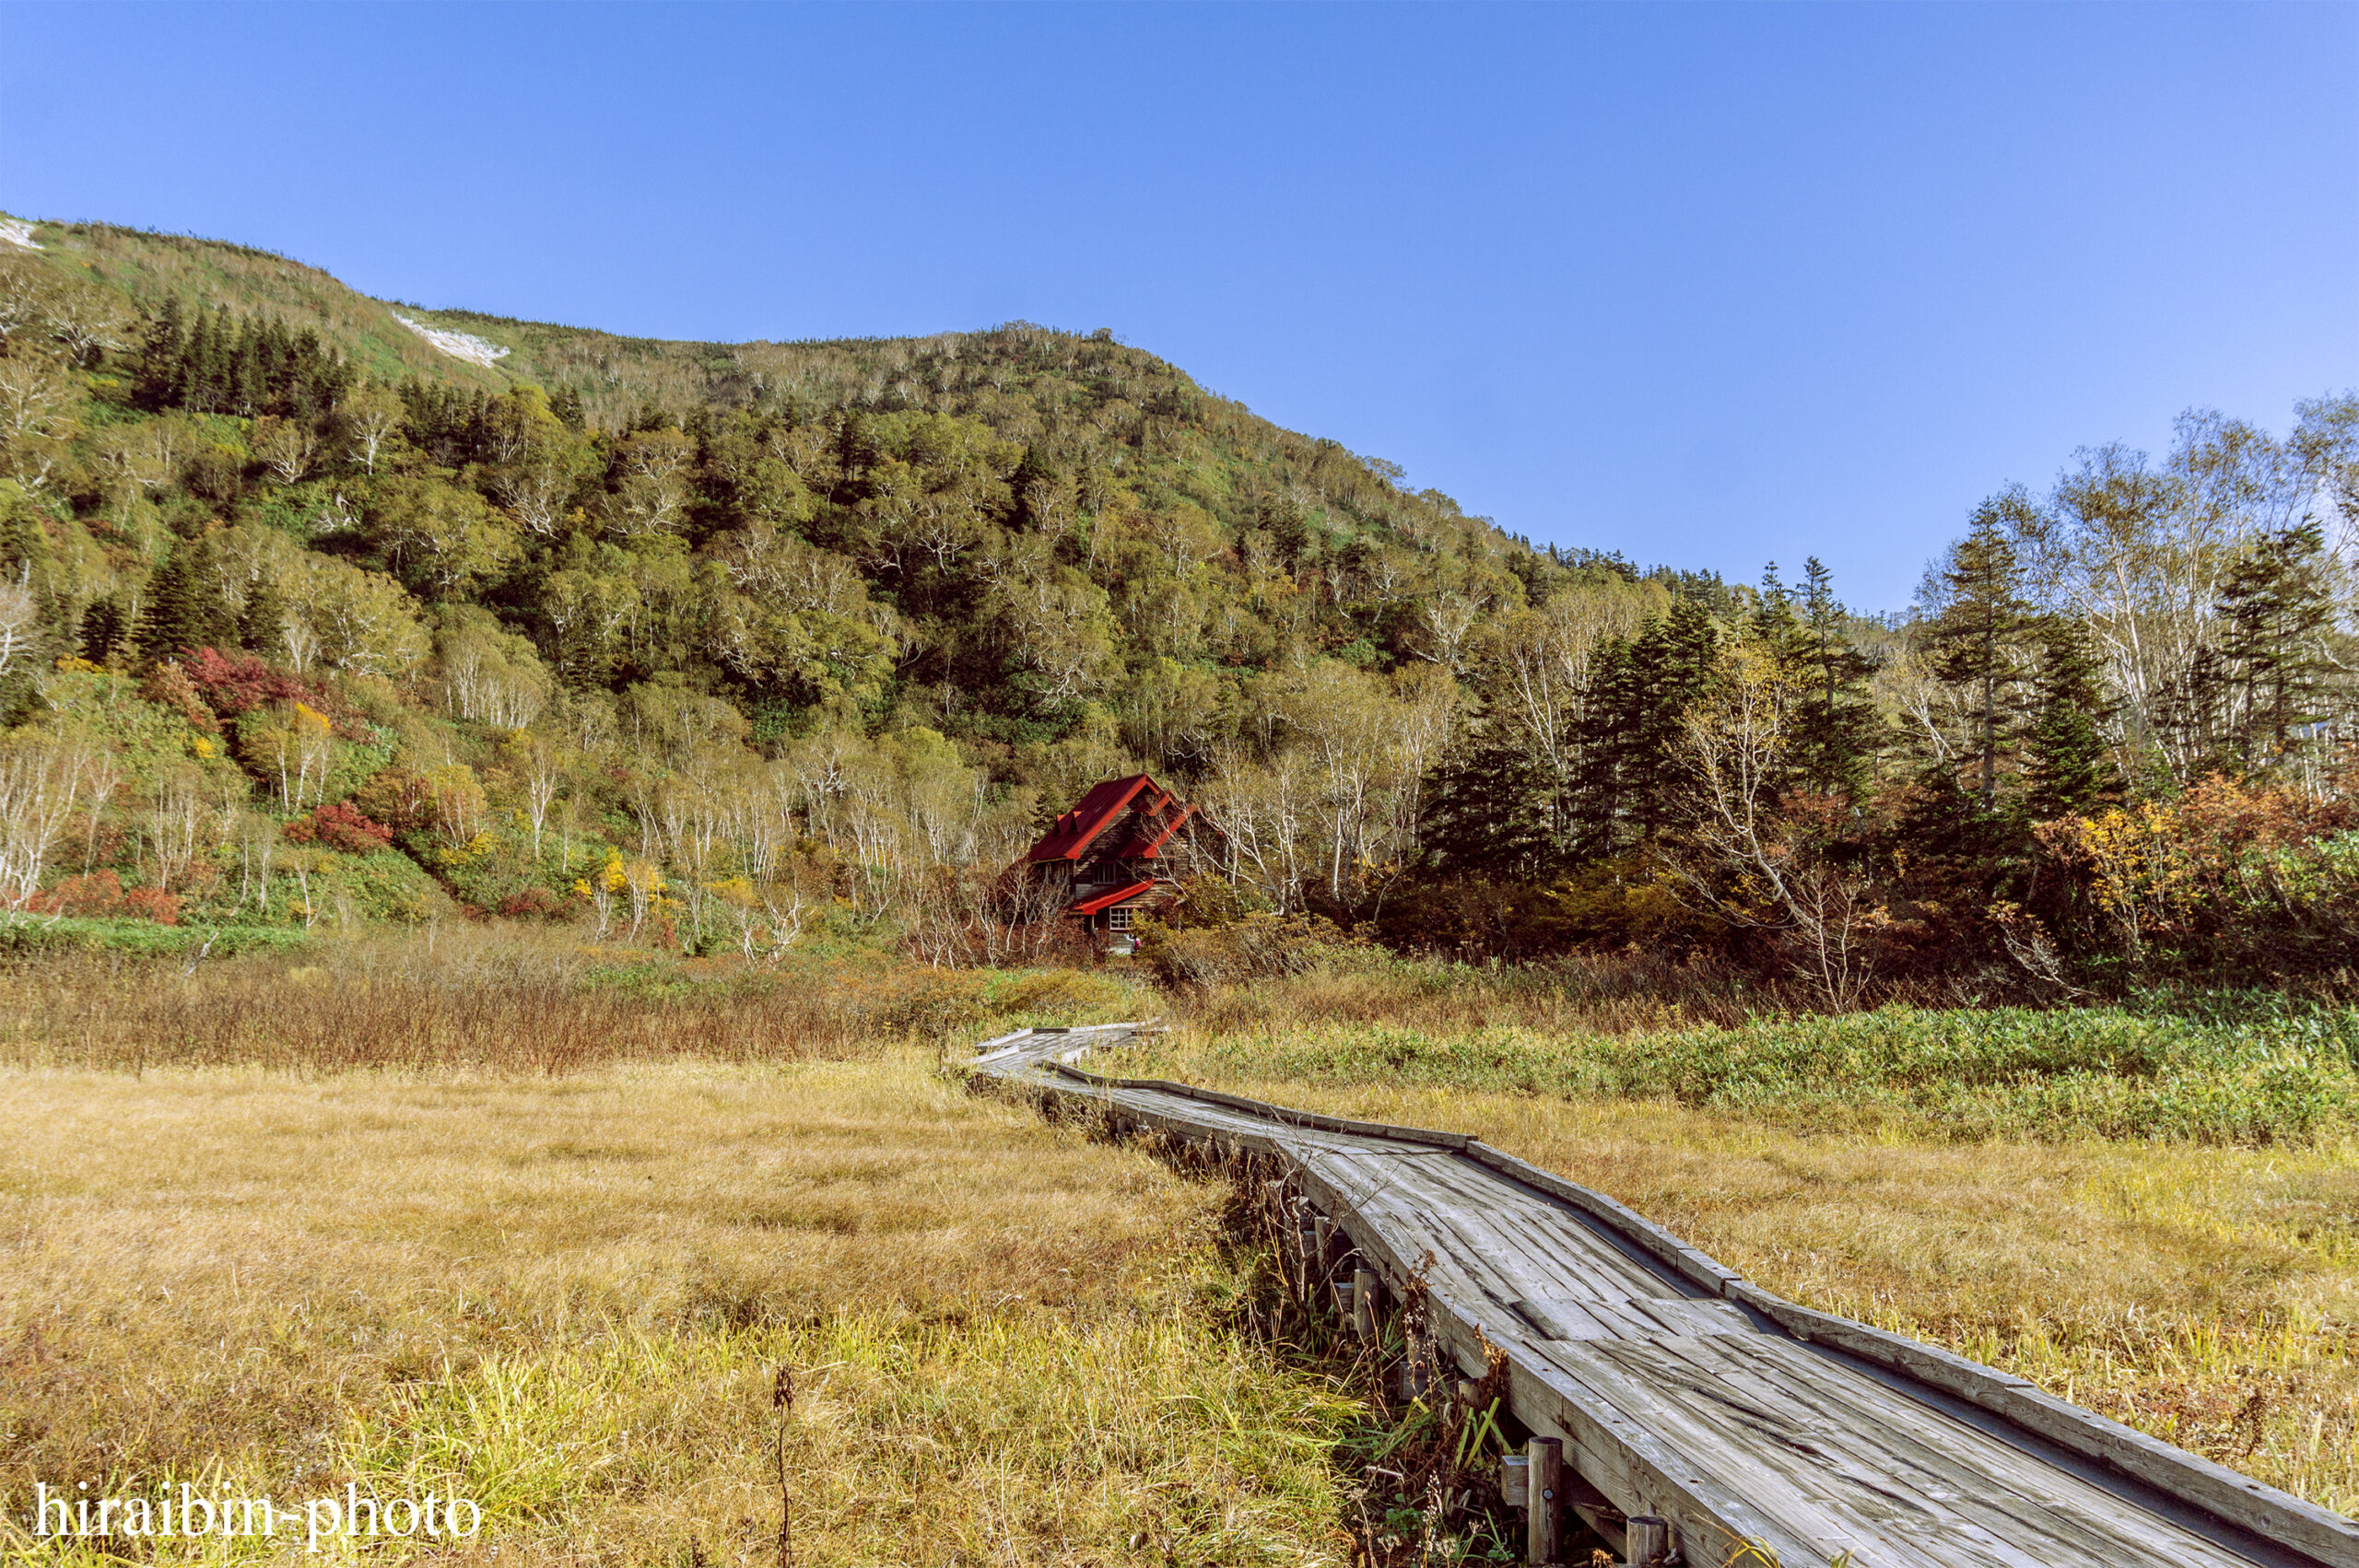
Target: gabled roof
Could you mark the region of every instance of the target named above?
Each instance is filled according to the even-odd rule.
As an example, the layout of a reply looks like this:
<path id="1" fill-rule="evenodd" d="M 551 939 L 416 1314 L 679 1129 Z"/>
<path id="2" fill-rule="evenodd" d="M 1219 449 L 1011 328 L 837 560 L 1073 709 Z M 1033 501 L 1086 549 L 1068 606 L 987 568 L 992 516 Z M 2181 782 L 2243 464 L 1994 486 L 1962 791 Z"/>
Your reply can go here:
<path id="1" fill-rule="evenodd" d="M 1176 805 L 1178 809 L 1157 813 L 1145 814 L 1127 842 L 1114 852 L 1121 859 L 1158 858 L 1162 847 L 1183 824 L 1200 813 L 1198 808 L 1192 804 L 1168 801 L 1167 806 Z"/>
<path id="2" fill-rule="evenodd" d="M 1172 797 L 1145 774 L 1103 781 L 1093 787 L 1071 811 L 1057 817 L 1050 829 L 1028 851 L 1024 860 L 1034 862 L 1076 860 L 1144 793 L 1148 804 L 1159 807 Z"/>
<path id="3" fill-rule="evenodd" d="M 1086 916 L 1090 915 L 1152 889 L 1157 885 L 1156 879 L 1150 877 L 1114 891 L 1073 905 L 1070 912 Z"/>

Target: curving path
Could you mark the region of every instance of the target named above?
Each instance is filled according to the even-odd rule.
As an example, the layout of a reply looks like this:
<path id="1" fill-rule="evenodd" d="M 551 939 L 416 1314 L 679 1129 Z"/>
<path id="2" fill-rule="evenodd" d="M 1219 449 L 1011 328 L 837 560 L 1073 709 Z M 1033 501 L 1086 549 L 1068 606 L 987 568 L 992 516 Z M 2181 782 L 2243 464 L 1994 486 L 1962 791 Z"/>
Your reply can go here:
<path id="1" fill-rule="evenodd" d="M 1507 1352 L 1511 1410 L 1534 1433 L 1561 1437 L 1579 1510 L 1614 1540 L 1625 1516 L 1668 1519 L 1680 1562 L 1719 1568 L 1749 1541 L 1786 1568 L 1848 1563 L 1849 1568 L 2359 1568 L 2359 1525 L 2040 1392 L 2026 1382 L 1931 1347 L 1802 1308 L 1758 1288 L 1619 1204 L 1462 1135 L 1354 1122 L 1168 1082 L 1102 1078 L 1071 1065 L 1093 1048 L 1131 1039 L 1138 1024 L 1017 1033 L 986 1044 L 970 1065 L 975 1076 L 1218 1150 L 1274 1155 L 1294 1189 L 1395 1293 L 1424 1263 L 1430 1325 L 1466 1376 L 1485 1375 L 1484 1340 Z"/>

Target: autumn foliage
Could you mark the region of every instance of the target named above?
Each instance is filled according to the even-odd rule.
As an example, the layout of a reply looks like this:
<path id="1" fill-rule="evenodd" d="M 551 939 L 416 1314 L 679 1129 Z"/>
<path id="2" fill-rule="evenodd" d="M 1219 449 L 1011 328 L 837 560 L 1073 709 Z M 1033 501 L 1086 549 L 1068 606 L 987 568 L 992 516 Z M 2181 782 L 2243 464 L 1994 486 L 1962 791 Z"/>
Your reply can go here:
<path id="1" fill-rule="evenodd" d="M 316 843 L 326 848 L 354 854 L 370 854 L 391 847 L 393 830 L 364 814 L 346 802 L 334 802 L 317 807 L 307 816 L 287 825 L 282 836 L 288 841 L 299 844 Z"/>

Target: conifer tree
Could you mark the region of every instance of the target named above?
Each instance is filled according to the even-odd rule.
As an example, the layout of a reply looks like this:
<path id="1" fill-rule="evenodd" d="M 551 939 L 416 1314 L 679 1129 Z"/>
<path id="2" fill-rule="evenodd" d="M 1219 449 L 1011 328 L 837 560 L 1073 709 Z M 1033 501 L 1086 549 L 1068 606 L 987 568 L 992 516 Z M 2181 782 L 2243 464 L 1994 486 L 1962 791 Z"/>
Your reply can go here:
<path id="1" fill-rule="evenodd" d="M 230 366 L 236 351 L 236 336 L 227 305 L 221 305 L 209 319 L 201 310 L 192 324 L 186 370 L 182 379 L 182 398 L 186 406 L 203 412 L 220 412 L 229 408 Z"/>
<path id="2" fill-rule="evenodd" d="M 1472 716 L 1463 733 L 1429 775 L 1430 801 L 1423 834 L 1429 857 L 1440 870 L 1528 879 L 1546 874 L 1556 858 L 1549 811 L 1554 794 L 1528 743 L 1487 709 Z"/>
<path id="3" fill-rule="evenodd" d="M 127 618 L 120 600 L 114 596 L 109 595 L 93 601 L 83 613 L 80 635 L 80 656 L 92 662 L 102 665 L 109 664 L 120 651 L 127 630 Z"/>
<path id="4" fill-rule="evenodd" d="M 2035 681 L 2034 712 L 2025 734 L 2025 812 L 2034 822 L 2086 812 L 2094 803 L 2122 793 L 2123 785 L 2103 730 L 2117 707 L 2106 695 L 2099 664 L 2085 626 L 2065 617 L 2048 616 L 2036 626 L 2041 657 Z"/>
<path id="5" fill-rule="evenodd" d="M 1882 724 L 1865 685 L 1875 666 L 1854 647 L 1844 628 L 1842 608 L 1831 591 L 1831 573 L 1814 555 L 1806 560 L 1804 583 L 1800 596 L 1802 656 L 1797 661 L 1795 727 L 1789 760 L 1795 783 L 1813 792 L 1856 798 L 1866 791 Z"/>
<path id="6" fill-rule="evenodd" d="M 1672 818 L 1682 773 L 1677 742 L 1688 709 L 1706 692 L 1714 666 L 1719 637 L 1701 597 L 1686 592 L 1675 598 L 1667 614 L 1649 622 L 1632 638 L 1609 645 L 1600 661 L 1584 745 L 1584 761 L 1577 790 L 1582 802 L 1582 845 L 1590 855 L 1605 855 L 1657 837 Z"/>
<path id="7" fill-rule="evenodd" d="M 205 647 L 225 647 L 234 642 L 237 627 L 221 599 L 217 582 L 217 555 L 208 537 L 177 542 L 168 560 L 150 581 L 137 638 L 141 658 L 149 664 Z"/>
<path id="8" fill-rule="evenodd" d="M 168 296 L 155 318 L 149 323 L 142 344 L 136 394 L 143 406 L 153 409 L 175 405 L 182 402 L 179 384 L 186 350 L 186 336 L 178 296 Z"/>
<path id="9" fill-rule="evenodd" d="M 1930 630 L 1940 678 L 1972 692 L 1974 730 L 1971 743 L 1977 764 L 1976 796 L 1985 813 L 1996 808 L 1999 761 L 2011 743 L 2011 704 L 2021 677 L 2018 652 L 2031 613 L 2021 595 L 2022 571 L 2006 526 L 2028 510 L 2028 502 L 2018 491 L 1986 501 L 1976 512 L 1966 536 L 1954 544 L 1937 579 L 1942 604 Z"/>
<path id="10" fill-rule="evenodd" d="M 2331 669 L 2322 645 L 2322 634 L 2333 616 L 2323 570 L 2324 540 L 2318 523 L 2309 521 L 2266 536 L 2236 563 L 2224 584 L 2217 610 L 2224 626 L 2217 678 L 2232 683 L 2236 720 L 2234 731 L 2238 759 L 2248 766 L 2266 766 L 2285 753 L 2294 727 L 2310 725 L 2324 717 L 2320 703 Z"/>
<path id="11" fill-rule="evenodd" d="M 252 583 L 238 625 L 238 639 L 242 648 L 269 658 L 280 650 L 288 607 L 275 577 L 266 572 Z"/>
<path id="12" fill-rule="evenodd" d="M 1765 570 L 1758 601 L 1747 631 L 1782 671 L 1797 666 L 1808 657 L 1807 635 L 1796 612 L 1793 592 L 1784 584 L 1774 561 Z"/>

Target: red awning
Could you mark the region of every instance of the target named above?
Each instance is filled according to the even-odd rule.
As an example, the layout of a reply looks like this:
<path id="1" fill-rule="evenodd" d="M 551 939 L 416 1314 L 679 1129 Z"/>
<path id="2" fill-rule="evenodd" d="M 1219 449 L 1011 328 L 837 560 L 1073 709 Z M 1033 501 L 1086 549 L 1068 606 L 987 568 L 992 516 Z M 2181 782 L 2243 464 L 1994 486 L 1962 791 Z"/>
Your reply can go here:
<path id="1" fill-rule="evenodd" d="M 1086 915 L 1091 915 L 1151 889 L 1156 885 L 1155 879 L 1149 878 L 1114 891 L 1072 906 L 1072 912 Z"/>

